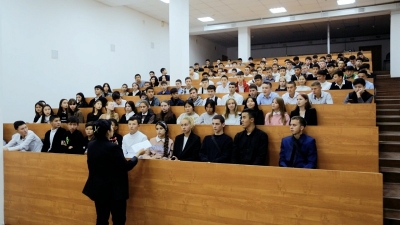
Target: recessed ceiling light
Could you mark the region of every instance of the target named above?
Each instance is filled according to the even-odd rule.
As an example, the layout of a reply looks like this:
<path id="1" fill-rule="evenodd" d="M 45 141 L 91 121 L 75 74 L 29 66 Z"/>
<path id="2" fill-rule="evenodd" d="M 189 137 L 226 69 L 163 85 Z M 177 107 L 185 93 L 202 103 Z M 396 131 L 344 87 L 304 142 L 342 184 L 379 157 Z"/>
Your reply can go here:
<path id="1" fill-rule="evenodd" d="M 169 0 L 160 0 L 165 3 L 169 3 L 171 1 Z"/>
<path id="2" fill-rule="evenodd" d="M 199 21 L 203 22 L 207 22 L 214 21 L 214 19 L 210 17 L 201 17 L 203 18 L 198 18 Z"/>
<path id="3" fill-rule="evenodd" d="M 280 7 L 278 8 L 272 8 L 268 10 L 272 13 L 280 13 L 287 12 L 287 11 L 284 7 Z"/>
<path id="4" fill-rule="evenodd" d="M 355 0 L 337 0 L 337 4 L 340 5 L 344 5 L 351 4 L 355 3 Z"/>

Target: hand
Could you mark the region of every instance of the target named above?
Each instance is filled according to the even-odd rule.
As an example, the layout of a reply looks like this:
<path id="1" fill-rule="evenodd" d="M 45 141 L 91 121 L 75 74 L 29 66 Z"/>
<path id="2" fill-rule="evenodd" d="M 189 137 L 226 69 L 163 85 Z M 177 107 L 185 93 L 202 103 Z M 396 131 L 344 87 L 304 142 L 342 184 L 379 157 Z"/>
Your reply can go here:
<path id="1" fill-rule="evenodd" d="M 359 89 L 356 93 L 358 98 L 360 98 L 362 93 L 365 91 L 363 89 Z"/>
<path id="2" fill-rule="evenodd" d="M 136 157 L 140 157 L 138 156 L 145 154 L 146 150 L 144 149 L 140 149 L 138 153 L 137 151 Z"/>
<path id="3" fill-rule="evenodd" d="M 4 152 L 5 151 L 8 151 L 8 148 L 7 147 L 3 147 Z"/>
<path id="4" fill-rule="evenodd" d="M 73 147 L 74 146 L 69 146 L 68 149 L 72 149 Z"/>

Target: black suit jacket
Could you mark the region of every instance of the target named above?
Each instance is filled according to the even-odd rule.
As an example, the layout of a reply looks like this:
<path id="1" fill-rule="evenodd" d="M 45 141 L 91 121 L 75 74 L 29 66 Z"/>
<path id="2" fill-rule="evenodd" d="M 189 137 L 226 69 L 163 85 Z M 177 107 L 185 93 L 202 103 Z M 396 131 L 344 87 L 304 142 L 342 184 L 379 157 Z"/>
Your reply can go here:
<path id="1" fill-rule="evenodd" d="M 336 82 L 333 82 L 331 85 L 330 90 L 334 90 L 349 89 L 353 89 L 352 83 L 351 82 L 347 80 L 343 80 L 343 82 L 345 82 L 341 89 L 336 85 Z"/>
<path id="2" fill-rule="evenodd" d="M 136 157 L 132 160 L 127 161 L 123 154 L 122 148 L 115 144 L 105 138 L 103 139 L 90 141 L 88 145 L 87 156 L 87 160 L 89 175 L 86 183 L 82 192 L 94 201 L 99 200 L 125 200 L 129 198 L 129 190 L 128 171 L 132 169 L 136 165 L 138 161 Z"/>
<path id="3" fill-rule="evenodd" d="M 156 121 L 155 114 L 153 113 L 149 110 L 147 114 L 147 115 L 144 116 L 144 118 L 143 122 L 140 123 L 144 124 L 152 124 L 156 123 Z M 142 112 L 139 113 L 134 115 L 137 117 L 141 118 L 143 117 Z"/>
<path id="4" fill-rule="evenodd" d="M 102 103 L 102 107 L 105 107 L 108 100 L 105 98 L 101 96 L 97 99 L 101 99 L 100 100 Z M 94 105 L 96 100 L 95 99 L 94 97 L 89 103 L 89 107 L 93 107 Z"/>
<path id="5" fill-rule="evenodd" d="M 200 137 L 195 134 L 191 132 L 188 139 L 184 149 L 183 150 L 184 134 L 177 135 L 175 139 L 174 145 L 173 156 L 177 157 L 179 159 L 177 160 L 188 161 L 199 161 L 199 154 L 201 146 L 201 144 Z"/>
<path id="6" fill-rule="evenodd" d="M 67 146 L 61 145 L 62 141 L 65 141 L 66 133 L 66 129 L 59 127 L 54 136 L 53 141 L 51 147 L 51 148 L 49 151 L 50 145 L 50 134 L 51 130 L 47 131 L 43 142 L 42 152 L 62 153 L 65 153 L 65 147 Z"/>
<path id="7" fill-rule="evenodd" d="M 307 121 L 307 125 L 317 125 L 317 113 L 315 108 L 311 108 L 307 110 L 306 110 L 304 118 Z M 299 110 L 298 110 L 294 109 L 296 110 L 291 111 L 290 118 L 292 118 L 294 116 L 299 116 Z"/>

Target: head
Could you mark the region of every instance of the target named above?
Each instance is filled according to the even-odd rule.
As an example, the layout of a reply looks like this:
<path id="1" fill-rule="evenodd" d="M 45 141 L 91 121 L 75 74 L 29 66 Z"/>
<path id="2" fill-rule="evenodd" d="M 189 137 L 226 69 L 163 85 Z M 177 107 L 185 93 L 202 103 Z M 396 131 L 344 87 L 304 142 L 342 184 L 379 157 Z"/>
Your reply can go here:
<path id="1" fill-rule="evenodd" d="M 114 91 L 112 94 L 112 98 L 115 103 L 119 105 L 121 104 L 122 100 L 122 99 L 119 92 L 118 91 Z"/>
<path id="2" fill-rule="evenodd" d="M 256 98 L 252 97 L 248 97 L 245 102 L 245 107 L 244 105 L 245 110 L 247 108 L 252 109 L 257 111 L 258 109 L 259 111 L 258 104 Z"/>
<path id="3" fill-rule="evenodd" d="M 349 58 L 349 62 L 350 61 L 352 65 L 355 65 L 356 57 L 353 55 L 352 54 Z"/>
<path id="4" fill-rule="evenodd" d="M 365 89 L 365 83 L 366 83 L 364 79 L 362 78 L 357 78 L 353 81 L 354 91 L 358 92 L 359 91 L 364 91 Z"/>
<path id="5" fill-rule="evenodd" d="M 201 85 L 203 89 L 207 89 L 207 88 L 209 84 L 209 79 L 207 78 L 203 78 L 201 81 Z"/>
<path id="6" fill-rule="evenodd" d="M 168 85 L 167 81 L 161 81 L 161 86 L 163 91 L 166 91 L 168 86 Z"/>
<path id="7" fill-rule="evenodd" d="M 209 85 L 207 88 L 207 92 L 209 96 L 210 98 L 211 96 L 211 98 L 215 96 L 216 87 L 213 85 Z"/>
<path id="8" fill-rule="evenodd" d="M 50 116 L 54 114 L 52 109 L 50 105 L 46 104 L 43 106 L 42 113 L 42 115 L 46 116 Z"/>
<path id="9" fill-rule="evenodd" d="M 341 61 L 338 61 L 338 68 L 340 69 L 344 69 L 345 68 L 345 64 L 343 60 L 339 60 Z"/>
<path id="10" fill-rule="evenodd" d="M 184 108 L 186 113 L 190 115 L 190 114 L 194 113 L 194 105 L 193 101 L 189 100 L 186 100 L 184 104 Z"/>
<path id="11" fill-rule="evenodd" d="M 262 85 L 262 91 L 264 95 L 268 96 L 271 92 L 272 84 L 269 82 L 264 82 Z"/>
<path id="12" fill-rule="evenodd" d="M 233 95 L 236 91 L 236 84 L 234 82 L 230 82 L 229 85 L 229 93 Z"/>
<path id="13" fill-rule="evenodd" d="M 95 135 L 96 139 L 103 140 L 107 140 L 111 138 L 113 136 L 114 132 L 111 122 L 108 120 L 102 119 L 98 119 L 100 120 L 95 121 L 93 126 L 94 128 L 94 137 Z"/>
<path id="14" fill-rule="evenodd" d="M 41 102 L 37 102 L 35 105 L 35 114 L 38 116 L 42 114 L 43 108 L 45 104 L 46 103 Z"/>
<path id="15" fill-rule="evenodd" d="M 326 63 L 324 59 L 320 59 L 319 63 L 320 69 L 325 69 L 326 67 Z"/>
<path id="16" fill-rule="evenodd" d="M 180 89 L 182 85 L 182 82 L 179 78 L 177 81 L 176 79 L 175 85 L 177 89 Z"/>
<path id="17" fill-rule="evenodd" d="M 313 64 L 312 71 L 312 72 L 315 77 L 320 69 L 320 66 L 317 64 Z"/>
<path id="18" fill-rule="evenodd" d="M 300 75 L 300 77 L 298 79 L 299 84 L 302 85 L 306 85 L 306 83 L 307 81 L 305 76 L 304 75 Z"/>
<path id="19" fill-rule="evenodd" d="M 85 124 L 85 130 L 86 136 L 90 137 L 89 138 L 93 137 L 94 133 L 94 123 L 91 121 Z"/>
<path id="20" fill-rule="evenodd" d="M 102 95 L 104 91 L 103 87 L 101 85 L 97 85 L 94 87 L 95 93 L 95 95 L 98 96 Z"/>
<path id="21" fill-rule="evenodd" d="M 136 74 L 135 76 L 135 80 L 137 83 L 141 83 L 141 75 L 140 74 Z"/>
<path id="22" fill-rule="evenodd" d="M 333 81 L 339 84 L 341 84 L 343 80 L 344 73 L 340 70 L 336 70 L 335 72 L 334 70 L 333 77 Z"/>
<path id="23" fill-rule="evenodd" d="M 189 88 L 192 86 L 192 79 L 190 77 L 186 77 L 185 80 L 186 87 Z"/>
<path id="24" fill-rule="evenodd" d="M 167 100 L 163 100 L 160 104 L 161 110 L 163 113 L 167 113 L 169 111 L 170 105 L 169 101 Z"/>
<path id="25" fill-rule="evenodd" d="M 244 78 L 244 74 L 238 73 L 237 76 L 237 82 L 241 84 L 242 82 L 243 84 Z"/>
<path id="26" fill-rule="evenodd" d="M 256 85 L 252 84 L 249 86 L 249 92 L 250 96 L 257 97 L 258 93 L 258 89 Z"/>
<path id="27" fill-rule="evenodd" d="M 307 56 L 305 59 L 305 63 L 307 66 L 311 64 L 312 60 L 310 56 Z"/>
<path id="28" fill-rule="evenodd" d="M 266 67 L 266 76 L 271 77 L 272 77 L 272 67 Z"/>
<path id="29" fill-rule="evenodd" d="M 277 58 L 273 58 L 272 62 L 273 60 L 273 64 L 277 64 L 278 66 L 278 59 Z"/>
<path id="30" fill-rule="evenodd" d="M 61 125 L 61 121 L 59 116 L 57 115 L 51 115 L 50 117 L 50 121 L 49 119 L 52 129 L 56 129 L 60 127 Z"/>
<path id="31" fill-rule="evenodd" d="M 150 108 L 150 105 L 148 101 L 145 100 L 143 101 L 139 104 L 139 106 L 141 113 L 147 113 Z"/>
<path id="32" fill-rule="evenodd" d="M 168 131 L 168 125 L 163 121 L 158 121 L 155 126 L 157 136 L 160 138 L 166 138 L 166 135 Z"/>
<path id="33" fill-rule="evenodd" d="M 279 112 L 277 111 L 281 112 L 281 116 L 282 114 L 283 116 L 286 111 L 285 103 L 284 102 L 283 98 L 279 97 L 275 97 L 277 98 L 274 98 L 271 105 L 272 109 L 272 111 Z"/>
<path id="34" fill-rule="evenodd" d="M 25 122 L 23 121 L 15 121 L 13 125 L 14 125 L 14 128 L 18 134 L 20 134 L 21 137 L 25 137 L 28 133 L 28 128 Z"/>
<path id="35" fill-rule="evenodd" d="M 109 84 L 108 83 L 104 83 L 103 85 L 103 89 L 105 93 L 107 93 L 111 92 L 111 89 Z"/>
<path id="36" fill-rule="evenodd" d="M 294 56 L 293 58 L 293 62 L 296 64 L 300 63 L 299 62 L 299 57 L 298 56 Z"/>
<path id="37" fill-rule="evenodd" d="M 166 68 L 161 68 L 160 71 L 162 75 L 166 75 L 167 73 L 167 72 Z"/>
<path id="38" fill-rule="evenodd" d="M 61 99 L 59 103 L 59 110 L 61 110 L 66 111 L 68 108 L 68 100 L 66 99 Z"/>
<path id="39" fill-rule="evenodd" d="M 297 96 L 297 107 L 305 107 L 305 109 L 307 109 L 311 108 L 311 103 L 310 105 L 309 99 L 307 94 L 302 93 Z"/>
<path id="40" fill-rule="evenodd" d="M 127 92 L 128 90 L 128 85 L 127 84 L 123 84 L 121 87 L 122 92 Z"/>
<path id="41" fill-rule="evenodd" d="M 152 87 L 147 87 L 146 90 L 146 94 L 148 98 L 149 99 L 153 99 L 154 95 L 154 88 Z"/>
<path id="42" fill-rule="evenodd" d="M 255 125 L 255 111 L 251 109 L 247 108 L 248 109 L 244 109 L 241 115 L 241 123 L 243 128 L 246 129 L 250 127 Z"/>
<path id="43" fill-rule="evenodd" d="M 297 64 L 294 68 L 295 75 L 298 76 L 301 74 L 301 66 L 297 66 Z"/>
<path id="44" fill-rule="evenodd" d="M 290 125 L 290 130 L 293 136 L 294 135 L 298 135 L 302 134 L 304 129 L 306 126 L 306 121 L 303 117 L 299 116 L 295 116 L 291 118 Z"/>
<path id="45" fill-rule="evenodd" d="M 257 86 L 261 86 L 262 84 L 262 76 L 259 74 L 257 74 L 254 78 L 254 84 Z"/>
<path id="46" fill-rule="evenodd" d="M 368 76 L 368 75 L 366 70 L 360 70 L 358 73 L 358 78 L 363 78 L 361 79 L 367 80 Z"/>
<path id="47" fill-rule="evenodd" d="M 103 107 L 102 101 L 99 99 L 97 100 L 96 100 L 93 106 L 92 113 L 97 112 L 101 112 Z"/>
<path id="48" fill-rule="evenodd" d="M 280 77 L 284 77 L 286 74 L 286 67 L 281 67 L 279 70 Z"/>
<path id="49" fill-rule="evenodd" d="M 228 114 L 230 114 L 234 113 L 236 117 L 238 114 L 238 107 L 235 99 L 228 99 L 225 104 L 225 112 L 224 114 L 226 118 L 230 115 Z"/>
<path id="50" fill-rule="evenodd" d="M 272 69 L 275 74 L 277 72 L 279 67 L 278 64 L 274 63 L 272 66 Z"/>
<path id="51" fill-rule="evenodd" d="M 75 132 L 79 124 L 79 119 L 77 117 L 73 116 L 69 116 L 67 122 L 68 129 L 71 133 Z"/>
<path id="52" fill-rule="evenodd" d="M 208 99 L 207 100 L 205 104 L 205 111 L 206 111 L 208 115 L 213 115 L 215 112 L 216 105 L 215 101 Z"/>
<path id="53" fill-rule="evenodd" d="M 77 103 L 75 99 L 72 98 L 68 100 L 68 110 L 71 114 L 72 113 L 78 110 L 77 105 Z"/>
<path id="54" fill-rule="evenodd" d="M 129 133 L 131 134 L 135 134 L 138 130 L 140 126 L 141 118 L 140 118 L 136 116 L 131 116 L 133 117 L 130 117 L 128 121 L 128 125 Z"/>
<path id="55" fill-rule="evenodd" d="M 150 77 L 155 76 L 155 72 L 154 71 L 150 71 L 149 74 Z"/>
<path id="56" fill-rule="evenodd" d="M 354 67 L 352 66 L 347 66 L 345 70 L 345 74 L 348 76 L 352 76 L 354 73 Z"/>
<path id="57" fill-rule="evenodd" d="M 125 112 L 128 113 L 132 112 L 133 111 L 136 115 L 137 111 L 135 105 L 136 104 L 132 101 L 127 101 L 125 105 Z"/>
<path id="58" fill-rule="evenodd" d="M 286 86 L 287 87 L 287 91 L 290 95 L 294 95 L 296 90 L 296 83 L 292 81 L 289 81 Z"/>
<path id="59" fill-rule="evenodd" d="M 212 120 L 212 126 L 215 134 L 217 134 L 223 132 L 223 128 L 225 127 L 225 120 L 223 116 L 221 115 L 215 115 Z"/>
<path id="60" fill-rule="evenodd" d="M 321 85 L 319 81 L 316 81 L 311 84 L 311 89 L 313 94 L 318 96 L 321 95 L 321 91 L 322 89 Z"/>
<path id="61" fill-rule="evenodd" d="M 198 97 L 198 93 L 197 88 L 193 87 L 192 87 L 189 92 L 190 93 L 190 97 L 194 102 Z"/>
<path id="62" fill-rule="evenodd" d="M 195 125 L 195 123 L 193 119 L 194 118 L 189 117 L 185 117 L 180 121 L 181 129 L 182 131 L 185 135 L 190 134 Z"/>
<path id="63" fill-rule="evenodd" d="M 79 104 L 80 103 L 85 101 L 85 97 L 83 93 L 81 92 L 80 92 L 76 94 L 76 100 Z"/>
<path id="64" fill-rule="evenodd" d="M 323 70 L 319 70 L 317 73 L 317 79 L 320 83 L 324 83 L 326 80 L 326 72 Z"/>
<path id="65" fill-rule="evenodd" d="M 133 91 L 135 91 L 139 90 L 139 86 L 138 83 L 134 82 L 133 81 L 132 86 Z"/>
<path id="66" fill-rule="evenodd" d="M 114 103 L 112 101 L 108 101 L 106 104 L 106 110 L 109 111 L 114 112 Z"/>

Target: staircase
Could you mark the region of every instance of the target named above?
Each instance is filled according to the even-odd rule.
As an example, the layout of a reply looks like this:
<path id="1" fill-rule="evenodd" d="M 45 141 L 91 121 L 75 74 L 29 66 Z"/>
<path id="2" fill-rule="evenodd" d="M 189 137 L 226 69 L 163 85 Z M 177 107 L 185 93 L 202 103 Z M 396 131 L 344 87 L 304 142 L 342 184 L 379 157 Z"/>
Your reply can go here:
<path id="1" fill-rule="evenodd" d="M 376 92 L 376 97 L 375 101 L 377 105 L 377 126 L 379 126 L 379 157 L 380 171 L 383 175 L 384 188 L 383 192 L 384 220 L 384 225 L 400 225 L 400 92 L 400 78 L 390 78 L 390 75 L 378 75 L 375 82 Z"/>

